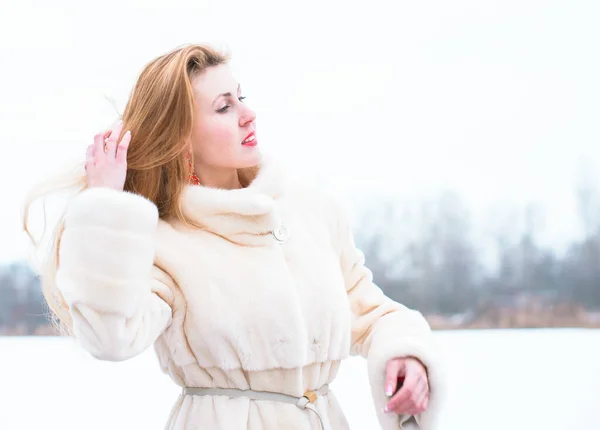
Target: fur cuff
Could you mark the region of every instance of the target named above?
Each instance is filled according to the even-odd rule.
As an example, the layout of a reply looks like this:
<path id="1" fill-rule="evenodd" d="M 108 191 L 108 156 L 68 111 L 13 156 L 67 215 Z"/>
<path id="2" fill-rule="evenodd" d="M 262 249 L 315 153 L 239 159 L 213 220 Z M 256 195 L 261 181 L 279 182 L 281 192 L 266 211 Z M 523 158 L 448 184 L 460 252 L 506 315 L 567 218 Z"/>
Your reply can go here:
<path id="1" fill-rule="evenodd" d="M 104 227 L 120 231 L 126 231 L 130 233 L 146 234 L 155 230 L 158 222 L 158 211 L 154 203 L 139 195 L 127 192 L 101 187 L 87 188 L 77 195 L 70 203 L 65 216 L 65 227 Z"/>
<path id="2" fill-rule="evenodd" d="M 377 415 L 383 430 L 396 430 L 413 428 L 406 424 L 412 416 L 399 415 L 392 413 L 384 413 L 383 409 L 389 400 L 385 393 L 386 364 L 390 359 L 402 357 L 414 357 L 420 360 L 427 369 L 430 389 L 430 397 L 427 410 L 423 413 L 414 417 L 421 430 L 436 430 L 440 427 L 439 418 L 440 410 L 443 403 L 444 391 L 443 371 L 434 346 L 433 339 L 430 334 L 418 335 L 412 334 L 408 336 L 392 336 L 389 329 L 387 335 L 382 332 L 376 333 L 368 355 L 368 375 Z"/>
<path id="3" fill-rule="evenodd" d="M 91 188 L 82 192 L 71 201 L 65 216 L 65 229 L 62 235 L 59 252 L 59 266 L 56 277 L 57 285 L 70 305 L 83 303 L 100 311 L 116 313 L 131 316 L 140 304 L 140 300 L 150 292 L 149 282 L 154 258 L 154 238 L 158 222 L 158 212 L 156 206 L 148 200 L 138 195 L 105 188 Z"/>
<path id="4" fill-rule="evenodd" d="M 70 307 L 76 307 L 81 304 L 91 308 L 102 314 L 117 314 L 129 318 L 133 316 L 144 303 L 145 298 L 150 296 L 150 277 L 136 281 L 126 280 L 119 280 L 93 272 L 79 269 L 72 270 L 58 269 L 56 277 L 56 282 Z"/>

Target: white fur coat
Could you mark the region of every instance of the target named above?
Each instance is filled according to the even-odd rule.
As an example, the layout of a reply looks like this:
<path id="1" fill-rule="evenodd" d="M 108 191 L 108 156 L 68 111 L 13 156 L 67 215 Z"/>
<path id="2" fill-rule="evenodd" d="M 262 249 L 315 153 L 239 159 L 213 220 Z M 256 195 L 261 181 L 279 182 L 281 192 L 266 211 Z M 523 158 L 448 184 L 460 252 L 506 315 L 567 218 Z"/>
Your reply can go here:
<path id="1" fill-rule="evenodd" d="M 237 190 L 221 190 L 188 185 L 183 196 L 184 215 L 205 225 L 204 230 L 193 229 L 175 220 L 158 219 L 156 205 L 137 195 L 100 188 L 84 190 L 69 204 L 60 249 L 57 283 L 69 305 L 73 318 L 76 339 L 95 357 L 105 360 L 125 360 L 154 345 L 162 368 L 180 386 L 221 387 L 274 391 L 299 396 L 309 389 L 315 389 L 335 378 L 340 362 L 351 354 L 366 357 L 373 398 L 382 429 L 398 430 L 409 417 L 383 413 L 385 365 L 393 357 L 415 356 L 427 366 L 431 390 L 429 409 L 416 418 L 423 430 L 437 429 L 443 381 L 428 322 L 419 313 L 388 299 L 372 281 L 371 272 L 365 267 L 363 255 L 355 247 L 346 215 L 332 199 L 318 191 L 288 185 L 273 162 L 264 164 L 248 188 Z M 221 429 L 226 430 L 295 429 L 300 430 L 319 429 L 313 417 L 293 405 L 220 397 L 181 396 L 174 404 L 167 429 Z M 315 403 L 332 430 L 349 429 L 333 392 Z"/>

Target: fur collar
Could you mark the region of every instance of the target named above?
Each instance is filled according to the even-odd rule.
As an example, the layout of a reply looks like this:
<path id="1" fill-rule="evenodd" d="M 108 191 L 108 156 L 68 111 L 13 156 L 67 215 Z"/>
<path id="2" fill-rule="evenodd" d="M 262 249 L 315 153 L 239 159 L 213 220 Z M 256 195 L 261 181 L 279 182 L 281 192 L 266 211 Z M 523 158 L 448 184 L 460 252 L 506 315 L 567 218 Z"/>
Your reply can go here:
<path id="1" fill-rule="evenodd" d="M 245 188 L 233 190 L 220 189 L 201 186 L 188 185 L 184 191 L 182 203 L 183 214 L 186 218 L 199 224 L 206 230 L 239 244 L 260 246 L 272 241 L 282 227 L 282 220 L 277 208 L 277 200 L 283 196 L 285 185 L 285 180 L 282 170 L 271 158 L 263 156 L 259 165 L 253 168 L 241 169 L 239 173 L 240 179 L 248 184 Z"/>

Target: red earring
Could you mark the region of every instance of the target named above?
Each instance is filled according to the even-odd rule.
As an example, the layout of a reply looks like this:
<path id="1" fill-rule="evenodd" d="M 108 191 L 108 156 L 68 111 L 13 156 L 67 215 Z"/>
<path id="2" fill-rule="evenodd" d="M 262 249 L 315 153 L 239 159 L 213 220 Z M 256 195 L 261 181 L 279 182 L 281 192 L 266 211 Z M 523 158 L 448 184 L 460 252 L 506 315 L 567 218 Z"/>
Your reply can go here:
<path id="1" fill-rule="evenodd" d="M 190 172 L 188 176 L 188 183 L 192 185 L 200 185 L 200 181 L 197 175 L 194 174 L 194 168 L 192 160 L 191 153 L 188 152 L 187 157 L 189 172 Z"/>

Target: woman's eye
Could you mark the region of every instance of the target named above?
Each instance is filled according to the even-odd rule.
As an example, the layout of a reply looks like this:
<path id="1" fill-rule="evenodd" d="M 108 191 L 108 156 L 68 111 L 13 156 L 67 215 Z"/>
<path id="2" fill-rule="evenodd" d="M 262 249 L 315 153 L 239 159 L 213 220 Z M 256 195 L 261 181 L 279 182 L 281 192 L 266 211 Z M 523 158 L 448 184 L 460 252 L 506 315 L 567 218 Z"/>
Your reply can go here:
<path id="1" fill-rule="evenodd" d="M 218 113 L 225 113 L 231 106 L 229 105 L 225 105 L 225 106 L 217 110 Z M 241 96 L 237 99 L 241 102 L 243 102 L 246 98 L 245 96 Z"/>

